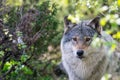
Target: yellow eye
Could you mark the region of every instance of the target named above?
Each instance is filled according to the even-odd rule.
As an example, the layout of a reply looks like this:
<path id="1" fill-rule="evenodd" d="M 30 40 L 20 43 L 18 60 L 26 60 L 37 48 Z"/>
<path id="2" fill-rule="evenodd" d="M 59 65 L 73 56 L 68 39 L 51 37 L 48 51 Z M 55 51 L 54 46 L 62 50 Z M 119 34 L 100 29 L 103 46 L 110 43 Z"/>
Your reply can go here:
<path id="1" fill-rule="evenodd" d="M 77 41 L 77 37 L 73 37 L 72 39 L 73 41 Z"/>
<path id="2" fill-rule="evenodd" d="M 85 37 L 85 41 L 87 42 L 91 40 L 91 38 L 89 37 Z"/>

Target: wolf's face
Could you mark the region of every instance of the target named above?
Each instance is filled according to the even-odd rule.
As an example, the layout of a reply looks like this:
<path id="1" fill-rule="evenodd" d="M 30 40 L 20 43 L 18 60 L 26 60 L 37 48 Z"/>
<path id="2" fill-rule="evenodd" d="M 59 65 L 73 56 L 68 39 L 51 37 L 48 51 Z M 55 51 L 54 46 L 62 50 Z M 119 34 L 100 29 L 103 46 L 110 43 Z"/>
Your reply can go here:
<path id="1" fill-rule="evenodd" d="M 65 50 L 68 50 L 68 53 L 66 52 L 67 54 L 75 56 L 79 58 L 85 58 L 83 57 L 87 55 L 87 54 L 86 52 L 89 47 L 91 44 L 91 42 L 94 40 L 92 40 L 95 35 L 98 37 L 101 35 L 101 27 L 99 25 L 99 17 L 97 17 L 94 19 L 90 21 L 83 21 L 77 24 L 74 24 L 70 22 L 71 21 L 67 19 L 67 18 L 66 16 L 64 20 L 65 22 L 64 33 L 62 43 L 62 48 L 63 46 Z M 69 53 L 69 51 L 70 51 L 72 52 Z"/>

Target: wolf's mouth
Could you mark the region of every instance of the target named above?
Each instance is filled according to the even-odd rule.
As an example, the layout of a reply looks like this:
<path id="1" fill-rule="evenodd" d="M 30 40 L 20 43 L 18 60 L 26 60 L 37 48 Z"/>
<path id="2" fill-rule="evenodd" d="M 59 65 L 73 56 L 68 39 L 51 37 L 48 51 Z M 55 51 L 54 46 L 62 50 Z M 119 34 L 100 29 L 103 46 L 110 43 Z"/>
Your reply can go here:
<path id="1" fill-rule="evenodd" d="M 80 59 L 86 58 L 83 56 L 76 56 Z"/>

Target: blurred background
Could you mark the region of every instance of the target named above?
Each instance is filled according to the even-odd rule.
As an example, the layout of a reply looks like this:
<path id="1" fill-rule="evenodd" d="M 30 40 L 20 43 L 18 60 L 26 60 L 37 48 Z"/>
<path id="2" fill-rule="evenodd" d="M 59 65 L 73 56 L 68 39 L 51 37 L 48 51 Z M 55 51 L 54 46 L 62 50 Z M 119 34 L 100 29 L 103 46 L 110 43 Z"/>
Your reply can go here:
<path id="1" fill-rule="evenodd" d="M 67 79 L 66 75 L 62 74 L 58 76 L 57 75 L 56 76 L 54 71 L 56 67 L 59 63 L 61 58 L 60 45 L 60 41 L 62 37 L 63 31 L 63 20 L 64 16 L 68 15 L 72 22 L 78 22 L 82 20 L 91 19 L 97 16 L 101 16 L 100 24 L 106 32 L 112 36 L 116 41 L 120 42 L 120 0 L 0 0 L 0 80 L 67 80 Z M 105 75 L 105 78 L 102 80 L 109 80 L 109 75 Z M 113 49 L 117 46 L 116 45 L 112 45 L 112 49 Z M 120 79 L 113 79 L 116 80 L 120 80 Z"/>

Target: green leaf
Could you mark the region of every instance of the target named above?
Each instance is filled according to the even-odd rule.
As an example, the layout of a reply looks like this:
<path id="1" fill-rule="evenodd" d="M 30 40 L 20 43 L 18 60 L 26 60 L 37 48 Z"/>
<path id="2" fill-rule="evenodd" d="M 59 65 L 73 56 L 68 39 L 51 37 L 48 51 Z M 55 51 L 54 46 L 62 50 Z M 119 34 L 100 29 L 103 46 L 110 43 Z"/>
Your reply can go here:
<path id="1" fill-rule="evenodd" d="M 102 18 L 100 21 L 100 25 L 103 26 L 105 26 L 107 21 L 105 18 Z"/>
<path id="2" fill-rule="evenodd" d="M 3 71 L 6 71 L 10 69 L 12 65 L 10 62 L 6 62 L 4 66 Z"/>
<path id="3" fill-rule="evenodd" d="M 32 70 L 25 66 L 23 66 L 22 71 L 26 74 L 32 75 L 33 74 Z"/>
<path id="4" fill-rule="evenodd" d="M 22 55 L 21 58 L 22 63 L 23 62 L 27 60 L 29 57 L 28 55 Z"/>
<path id="5" fill-rule="evenodd" d="M 4 55 L 4 51 L 0 51 L 0 56 L 3 56 Z"/>
<path id="6" fill-rule="evenodd" d="M 14 6 L 21 6 L 23 4 L 23 0 L 7 0 L 6 3 L 7 1 L 7 5 Z"/>
<path id="7" fill-rule="evenodd" d="M 21 47 L 23 48 L 23 49 L 27 47 L 28 46 L 24 44 L 23 43 Z"/>
<path id="8" fill-rule="evenodd" d="M 114 38 L 120 39 L 120 31 L 118 32 L 117 33 L 113 35 L 113 39 Z"/>
<path id="9" fill-rule="evenodd" d="M 118 6 L 120 6 L 120 0 L 118 0 L 117 4 L 118 2 Z"/>

